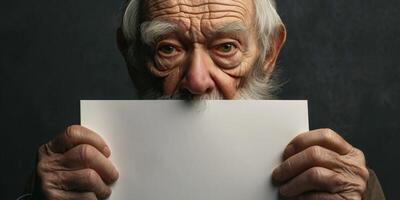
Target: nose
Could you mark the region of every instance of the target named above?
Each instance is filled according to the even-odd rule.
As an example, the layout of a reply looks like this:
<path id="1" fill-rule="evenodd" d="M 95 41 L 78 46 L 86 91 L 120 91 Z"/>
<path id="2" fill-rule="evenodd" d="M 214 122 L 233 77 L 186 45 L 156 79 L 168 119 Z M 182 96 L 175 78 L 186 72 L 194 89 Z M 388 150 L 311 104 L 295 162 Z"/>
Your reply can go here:
<path id="1" fill-rule="evenodd" d="M 209 70 L 211 66 L 212 62 L 211 60 L 207 58 L 208 55 L 200 50 L 194 50 L 192 55 L 192 59 L 189 63 L 187 68 L 183 79 L 181 85 L 182 88 L 188 90 L 190 93 L 198 95 L 208 93 L 214 89 L 215 85 Z"/>

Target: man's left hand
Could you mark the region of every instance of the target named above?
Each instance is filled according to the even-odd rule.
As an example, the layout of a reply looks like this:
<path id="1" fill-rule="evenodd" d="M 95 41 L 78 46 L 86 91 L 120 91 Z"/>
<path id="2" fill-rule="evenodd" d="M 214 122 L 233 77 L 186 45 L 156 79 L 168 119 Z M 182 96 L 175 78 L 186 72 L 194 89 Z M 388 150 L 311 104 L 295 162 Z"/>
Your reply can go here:
<path id="1" fill-rule="evenodd" d="M 367 182 L 369 174 L 362 151 L 353 147 L 335 132 L 329 129 L 319 129 L 297 135 L 288 145 L 284 151 L 283 155 L 284 159 L 283 163 L 275 169 L 272 175 L 273 179 L 282 184 L 279 189 L 281 195 L 288 197 L 300 197 L 300 199 L 313 200 L 361 200 L 367 186 Z"/>

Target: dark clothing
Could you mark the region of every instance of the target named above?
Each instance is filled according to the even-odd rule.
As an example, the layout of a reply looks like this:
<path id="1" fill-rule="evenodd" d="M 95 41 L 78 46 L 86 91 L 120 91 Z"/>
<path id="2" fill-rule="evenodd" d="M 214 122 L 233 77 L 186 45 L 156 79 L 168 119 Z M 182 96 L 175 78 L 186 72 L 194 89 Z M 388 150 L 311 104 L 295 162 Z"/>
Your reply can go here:
<path id="1" fill-rule="evenodd" d="M 378 179 L 376 175 L 373 170 L 369 169 L 370 176 L 367 185 L 367 190 L 364 195 L 363 198 L 363 200 L 385 200 L 385 197 L 382 189 Z"/>

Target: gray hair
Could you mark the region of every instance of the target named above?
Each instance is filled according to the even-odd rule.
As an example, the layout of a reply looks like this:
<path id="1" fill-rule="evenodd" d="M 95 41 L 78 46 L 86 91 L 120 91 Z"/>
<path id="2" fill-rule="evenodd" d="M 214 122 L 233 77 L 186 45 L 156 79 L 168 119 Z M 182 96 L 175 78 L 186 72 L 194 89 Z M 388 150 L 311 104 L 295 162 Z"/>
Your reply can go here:
<path id="1" fill-rule="evenodd" d="M 121 27 L 122 33 L 128 46 L 127 52 L 125 52 L 125 58 L 128 65 L 138 71 L 143 71 L 143 69 L 138 69 L 142 63 L 138 62 L 137 58 L 141 58 L 145 57 L 142 50 L 136 45 L 141 44 L 138 40 L 143 39 L 141 33 L 142 29 L 141 25 L 144 21 L 139 18 L 143 17 L 140 13 L 143 9 L 143 2 L 146 0 L 126 0 L 123 7 L 123 11 Z M 259 59 L 262 60 L 265 58 L 279 33 L 280 28 L 283 24 L 281 19 L 276 10 L 276 4 L 275 0 L 254 0 L 255 14 L 255 21 L 258 34 L 259 33 L 258 37 L 260 52 Z M 247 88 L 254 91 L 252 95 L 250 90 L 245 95 L 249 97 L 259 97 L 266 98 L 270 94 L 262 94 L 268 92 L 264 90 L 270 91 L 276 89 L 271 82 L 270 75 L 266 75 L 260 68 L 254 69 L 250 76 L 254 76 L 249 85 L 256 85 L 260 87 Z M 149 41 L 141 41 L 145 43 Z M 155 91 L 147 91 L 151 93 Z"/>

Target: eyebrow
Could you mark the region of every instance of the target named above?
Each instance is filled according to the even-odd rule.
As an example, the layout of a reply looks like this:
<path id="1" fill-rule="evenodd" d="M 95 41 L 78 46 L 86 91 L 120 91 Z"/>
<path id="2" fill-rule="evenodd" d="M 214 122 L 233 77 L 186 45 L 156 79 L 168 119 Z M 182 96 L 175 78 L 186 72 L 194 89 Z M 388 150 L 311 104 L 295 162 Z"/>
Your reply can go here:
<path id="1" fill-rule="evenodd" d="M 216 27 L 218 28 L 213 29 L 211 33 L 207 35 L 210 37 L 214 37 L 219 35 L 235 33 L 233 34 L 239 34 L 247 31 L 248 30 L 244 24 L 240 22 L 234 22 L 226 24 L 222 25 Z"/>
<path id="2" fill-rule="evenodd" d="M 146 44 L 150 46 L 154 45 L 156 41 L 165 36 L 172 33 L 177 33 L 182 29 L 177 24 L 169 22 L 163 21 L 159 21 L 155 20 L 153 21 L 149 21 L 143 22 L 140 26 L 141 40 Z M 207 32 L 205 37 L 212 38 L 227 34 L 232 34 L 237 35 L 246 32 L 247 30 L 246 26 L 242 23 L 238 22 L 234 22 L 226 24 L 220 25 L 213 29 L 208 33 Z"/>
<path id="3" fill-rule="evenodd" d="M 176 24 L 168 22 L 162 21 L 146 21 L 141 24 L 140 29 L 142 41 L 149 46 L 154 45 L 154 43 L 162 37 L 166 35 L 170 34 L 179 30 L 179 28 Z"/>

